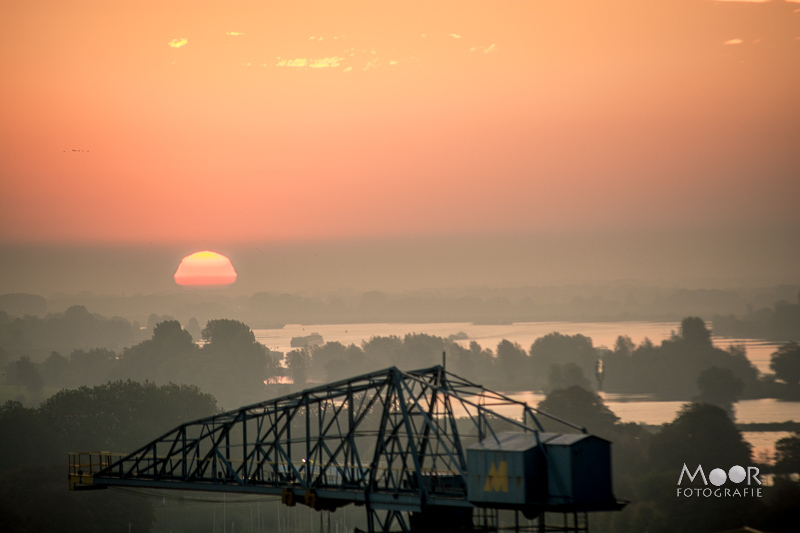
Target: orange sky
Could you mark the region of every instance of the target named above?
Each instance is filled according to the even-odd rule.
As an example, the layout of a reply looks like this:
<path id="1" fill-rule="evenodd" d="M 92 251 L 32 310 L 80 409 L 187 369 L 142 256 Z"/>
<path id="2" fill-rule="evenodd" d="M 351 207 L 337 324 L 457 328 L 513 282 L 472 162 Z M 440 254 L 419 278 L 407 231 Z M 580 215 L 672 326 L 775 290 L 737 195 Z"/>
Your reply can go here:
<path id="1" fill-rule="evenodd" d="M 755 226 L 800 227 L 800 3 L 723 3 L 688 0 L 382 2 L 52 1 L 31 1 L 0 4 L 0 242 L 261 242 L 396 236 L 577 231 L 588 229 Z"/>

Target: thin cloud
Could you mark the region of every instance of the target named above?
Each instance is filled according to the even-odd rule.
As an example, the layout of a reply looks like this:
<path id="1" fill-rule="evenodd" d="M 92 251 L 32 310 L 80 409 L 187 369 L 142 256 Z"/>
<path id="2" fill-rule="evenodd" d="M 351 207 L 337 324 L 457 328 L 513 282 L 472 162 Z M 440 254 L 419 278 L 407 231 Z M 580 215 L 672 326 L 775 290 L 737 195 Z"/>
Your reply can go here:
<path id="1" fill-rule="evenodd" d="M 495 43 L 492 44 L 488 46 L 474 46 L 470 48 L 471 53 L 472 52 L 481 52 L 486 54 L 495 52 L 497 49 L 497 47 Z"/>
<path id="2" fill-rule="evenodd" d="M 331 57 L 315 58 L 279 59 L 276 65 L 278 67 L 288 67 L 301 68 L 308 67 L 313 69 L 328 68 L 335 68 L 340 66 L 344 58 L 339 56 L 329 56 Z"/>
<path id="3" fill-rule="evenodd" d="M 185 38 L 176 38 L 171 40 L 168 44 L 170 47 L 175 48 L 180 48 L 188 44 L 188 40 Z"/>
<path id="4" fill-rule="evenodd" d="M 295 67 L 293 68 L 302 67 L 306 67 L 308 63 L 307 58 L 298 58 L 294 59 L 280 59 L 276 65 L 278 67 Z"/>
<path id="5" fill-rule="evenodd" d="M 373 59 L 369 61 L 368 61 L 364 67 L 362 67 L 362 70 L 366 71 L 371 69 L 378 68 L 380 65 L 380 60 L 376 58 Z"/>
<path id="6" fill-rule="evenodd" d="M 309 64 L 310 68 L 334 68 L 340 66 L 340 62 L 345 58 L 336 56 L 327 57 L 318 59 L 312 59 Z"/>

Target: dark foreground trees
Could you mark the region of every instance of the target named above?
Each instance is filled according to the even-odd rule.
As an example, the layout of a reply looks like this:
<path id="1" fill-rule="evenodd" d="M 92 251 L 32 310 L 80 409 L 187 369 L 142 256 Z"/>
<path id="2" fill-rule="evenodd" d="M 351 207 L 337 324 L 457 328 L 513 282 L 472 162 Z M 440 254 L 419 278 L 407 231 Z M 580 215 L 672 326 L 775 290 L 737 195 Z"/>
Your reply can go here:
<path id="1" fill-rule="evenodd" d="M 102 450 L 117 452 L 130 452 L 186 421 L 214 414 L 217 410 L 216 399 L 193 386 L 143 384 L 130 381 L 119 381 L 95 387 L 61 391 L 49 399 L 38 409 L 25 408 L 18 402 L 8 402 L 0 408 L 0 512 L 3 531 L 28 532 L 59 531 L 92 532 L 117 531 L 148 532 L 154 520 L 153 509 L 147 500 L 111 490 L 82 493 L 68 491 L 66 476 L 67 453 L 75 451 Z"/>
<path id="2" fill-rule="evenodd" d="M 155 520 L 154 507 L 145 499 L 113 490 L 81 492 L 71 492 L 67 490 L 64 462 L 60 464 L 21 468 L 0 472 L 0 513 L 3 531 L 18 533 L 42 533 L 47 532 L 80 533 L 104 533 L 112 531 L 138 533 L 149 532 Z"/>
<path id="3" fill-rule="evenodd" d="M 736 464 L 746 469 L 752 465 L 750 447 L 724 410 L 716 406 L 699 403 L 685 405 L 674 420 L 652 434 L 636 424 L 613 424 L 608 435 L 614 443 L 613 451 L 614 483 L 617 497 L 630 500 L 630 504 L 620 513 L 599 513 L 591 516 L 592 530 L 597 532 L 620 533 L 631 531 L 648 531 L 652 533 L 669 533 L 677 531 L 690 531 L 694 533 L 708 533 L 737 530 L 746 526 L 776 532 L 796 532 L 796 515 L 800 484 L 787 478 L 780 479 L 773 485 L 759 485 L 754 481 L 748 486 L 746 480 L 738 484 L 729 481 L 723 486 L 730 489 L 761 488 L 762 497 L 681 497 L 677 496 L 678 482 L 684 463 L 693 472 L 701 464 L 707 477 L 713 468 L 728 470 Z M 711 482 L 706 486 L 698 475 L 693 482 L 684 478 L 681 487 L 717 489 Z M 789 438 L 782 448 L 791 456 L 795 441 Z M 593 400 L 585 405 L 585 410 L 598 412 Z"/>
<path id="4" fill-rule="evenodd" d="M 751 464 L 751 447 L 744 439 L 724 409 L 714 405 L 699 403 L 690 403 L 683 407 L 674 421 L 665 425 L 653 439 L 651 451 L 654 466 L 661 470 L 680 471 L 683 464 L 726 465 L 726 469 L 734 465 L 746 466 Z"/>
<path id="5" fill-rule="evenodd" d="M 693 471 L 701 464 L 707 477 L 714 468 L 729 469 L 736 464 L 744 468 L 752 467 L 751 448 L 724 409 L 704 403 L 686 403 L 673 421 L 655 429 L 632 423 L 622 423 L 597 394 L 575 387 L 553 391 L 538 405 L 538 409 L 586 427 L 589 432 L 612 441 L 613 480 L 616 497 L 631 501 L 621 512 L 591 514 L 589 528 L 597 533 L 625 533 L 633 531 L 647 531 L 653 533 L 671 533 L 677 531 L 708 533 L 737 530 L 745 526 L 761 530 L 786 533 L 796 531 L 796 517 L 800 483 L 786 475 L 778 479 L 774 485 L 759 485 L 754 481 L 737 484 L 729 481 L 723 487 L 761 489 L 762 497 L 699 497 L 689 498 L 676 496 L 678 482 L 684 463 Z M 800 470 L 800 434 L 778 441 L 777 457 L 781 472 L 795 472 Z M 569 432 L 573 430 L 542 417 L 546 431 Z M 706 486 L 698 475 L 694 482 L 682 481 L 682 487 L 718 488 L 710 483 Z"/>
<path id="6" fill-rule="evenodd" d="M 0 407 L 0 511 L 4 531 L 129 531 L 149 531 L 155 518 L 148 500 L 109 490 L 74 494 L 67 490 L 64 460 L 68 451 L 105 449 L 114 452 L 130 452 L 183 422 L 218 412 L 214 398 L 194 387 L 132 383 L 128 381 L 59 392 L 37 409 L 26 408 L 14 401 Z M 617 496 L 633 502 L 621 513 L 601 513 L 592 517 L 592 530 L 598 533 L 636 531 L 667 532 L 671 531 L 716 532 L 746 525 L 776 532 L 793 531 L 800 486 L 787 477 L 774 486 L 765 487 L 763 499 L 732 500 L 682 499 L 674 495 L 682 464 L 705 466 L 707 475 L 713 467 L 751 466 L 750 449 L 723 409 L 705 404 L 687 404 L 674 421 L 653 432 L 638 424 L 621 424 L 597 394 L 577 387 L 553 390 L 538 408 L 587 427 L 591 432 L 612 441 L 614 481 Z M 799 436 L 779 442 L 779 461 L 791 471 L 797 463 Z M 208 531 L 210 517 L 189 524 L 177 510 L 184 531 Z M 563 427 L 546 425 L 549 431 L 573 431 Z"/>
<path id="7" fill-rule="evenodd" d="M 775 470 L 777 474 L 785 475 L 800 474 L 800 431 L 793 435 L 781 439 L 776 442 L 776 457 Z"/>

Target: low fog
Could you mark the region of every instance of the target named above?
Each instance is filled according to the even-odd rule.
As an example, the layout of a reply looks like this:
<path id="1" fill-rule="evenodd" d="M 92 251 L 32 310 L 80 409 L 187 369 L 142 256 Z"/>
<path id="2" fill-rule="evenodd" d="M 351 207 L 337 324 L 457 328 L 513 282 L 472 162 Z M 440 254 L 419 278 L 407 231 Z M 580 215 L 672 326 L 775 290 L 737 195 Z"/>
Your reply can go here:
<path id="1" fill-rule="evenodd" d="M 789 228 L 712 230 L 695 228 L 642 232 L 631 231 L 403 238 L 365 240 L 243 244 L 199 242 L 193 245 L 69 245 L 5 244 L 0 247 L 0 293 L 75 294 L 87 291 L 97 294 L 128 295 L 187 291 L 175 285 L 172 277 L 183 256 L 202 249 L 212 249 L 231 258 L 239 279 L 223 292 L 229 295 L 245 295 L 263 291 L 303 293 L 349 289 L 360 291 L 410 291 L 426 289 L 534 287 L 618 283 L 676 288 L 715 289 L 797 284 L 800 261 L 800 231 Z"/>

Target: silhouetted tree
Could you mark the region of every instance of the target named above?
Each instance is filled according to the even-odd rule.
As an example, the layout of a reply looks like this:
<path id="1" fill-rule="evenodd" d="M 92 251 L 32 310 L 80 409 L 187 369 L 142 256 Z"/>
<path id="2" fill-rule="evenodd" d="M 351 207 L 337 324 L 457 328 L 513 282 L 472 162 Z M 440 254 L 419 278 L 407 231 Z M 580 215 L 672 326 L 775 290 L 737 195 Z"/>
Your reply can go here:
<path id="1" fill-rule="evenodd" d="M 310 355 L 311 355 L 315 372 L 321 374 L 327 363 L 336 360 L 341 363 L 345 362 L 347 349 L 341 342 L 333 341 L 323 344 L 314 346 L 310 348 Z"/>
<path id="2" fill-rule="evenodd" d="M 682 320 L 680 327 L 680 338 L 689 343 L 704 345 L 711 345 L 711 331 L 707 328 L 703 319 L 698 317 L 687 317 Z"/>
<path id="3" fill-rule="evenodd" d="M 46 385 L 53 386 L 67 386 L 66 383 L 67 376 L 70 372 L 70 362 L 68 358 L 63 356 L 54 350 L 49 357 L 40 365 L 41 373 Z"/>
<path id="4" fill-rule="evenodd" d="M 604 403 L 600 396 L 578 386 L 572 386 L 566 389 L 560 389 L 550 392 L 544 400 L 540 402 L 537 408 L 540 410 L 569 422 L 585 428 L 590 432 L 608 438 L 613 432 L 613 426 L 620 419 Z M 543 418 L 543 422 L 546 428 L 561 431 L 575 432 L 573 430 L 567 430 L 563 425 L 550 422 Z"/>
<path id="5" fill-rule="evenodd" d="M 690 403 L 683 406 L 675 420 L 663 426 L 660 432 L 652 438 L 651 453 L 654 467 L 674 473 L 676 481 L 684 463 L 690 464 L 744 466 L 751 464 L 751 446 L 744 439 L 726 412 L 720 407 L 703 403 Z"/>
<path id="6" fill-rule="evenodd" d="M 300 386 L 306 385 L 307 377 L 308 370 L 311 365 L 311 359 L 309 356 L 307 349 L 295 349 L 286 354 L 287 368 L 288 368 L 294 384 Z"/>
<path id="7" fill-rule="evenodd" d="M 27 409 L 17 402 L 8 402 L 0 408 L 0 460 L 0 513 L 3 531 L 35 532 L 40 531 L 95 532 L 116 531 L 148 532 L 154 520 L 152 507 L 147 499 L 115 491 L 73 492 L 65 490 L 64 463 L 68 452 L 78 450 L 107 450 L 117 452 L 129 452 L 185 422 L 218 413 L 214 397 L 188 386 L 144 384 L 120 381 L 95 387 L 64 390 L 49 398 L 37 409 Z"/>
<path id="8" fill-rule="evenodd" d="M 51 428 L 42 420 L 37 409 L 24 407 L 20 401 L 8 401 L 0 407 L 0 435 L 4 436 L 0 441 L 0 471 L 28 465 L 40 465 L 55 461 L 60 449 L 53 438 Z"/>
<path id="9" fill-rule="evenodd" d="M 22 293 L 0 294 L 0 307 L 4 312 L 8 312 L 10 315 L 20 317 L 28 315 L 37 316 L 41 316 L 46 313 L 47 301 L 43 296 Z"/>
<path id="10" fill-rule="evenodd" d="M 552 364 L 576 363 L 585 373 L 593 372 L 597 357 L 597 353 L 590 338 L 579 334 L 571 336 L 554 332 L 539 338 L 535 340 L 530 349 L 531 364 L 538 387 L 543 387 L 546 383 L 547 374 Z"/>
<path id="11" fill-rule="evenodd" d="M 630 356 L 634 351 L 636 347 L 635 345 L 629 336 L 621 335 L 617 337 L 614 348 L 614 354 L 622 356 Z"/>
<path id="12" fill-rule="evenodd" d="M 605 390 L 616 392 L 657 394 L 673 398 L 693 398 L 696 394 L 696 380 L 702 371 L 712 366 L 729 369 L 744 385 L 744 393 L 752 394 L 758 386 L 758 371 L 747 358 L 744 346 L 733 345 L 726 349 L 717 348 L 710 342 L 710 334 L 701 318 L 687 317 L 682 322 L 681 333 L 661 342 L 661 346 L 655 346 L 647 339 L 628 356 L 624 354 L 626 347 L 604 354 Z"/>
<path id="13" fill-rule="evenodd" d="M 151 380 L 161 383 L 173 382 L 186 383 L 197 383 L 198 374 L 204 372 L 197 358 L 199 349 L 188 332 L 184 331 L 177 320 L 168 320 L 154 325 L 152 338 L 123 350 L 119 364 L 112 374 L 115 379 L 133 379 L 139 381 Z"/>
<path id="14" fill-rule="evenodd" d="M 551 366 L 548 375 L 547 391 L 552 391 L 558 389 L 565 389 L 573 386 L 577 386 L 587 390 L 592 390 L 592 386 L 588 379 L 584 376 L 582 369 L 575 363 L 567 363 L 563 365 L 555 364 Z"/>
<path id="15" fill-rule="evenodd" d="M 797 511 L 800 500 L 800 484 L 782 476 L 778 476 L 769 491 L 765 495 L 765 508 L 759 510 L 758 515 L 753 515 L 749 523 L 756 527 L 760 530 L 779 533 L 797 533 Z"/>
<path id="16" fill-rule="evenodd" d="M 792 387 L 797 387 L 800 382 L 800 345 L 796 342 L 791 342 L 780 347 L 777 351 L 773 353 L 771 358 L 770 367 L 775 373 L 777 378 L 782 380 Z"/>
<path id="17" fill-rule="evenodd" d="M 76 349 L 91 349 L 101 347 L 115 350 L 138 341 L 141 337 L 139 332 L 125 319 L 118 317 L 107 318 L 97 314 L 90 313 L 84 306 L 77 305 L 69 308 L 63 313 L 50 314 L 43 318 L 29 316 L 3 321 L 2 316 L 9 317 L 4 313 L 0 313 L 0 346 L 15 357 L 27 355 L 35 362 L 43 360 L 54 350 L 64 354 Z"/>
<path id="18" fill-rule="evenodd" d="M 97 348 L 86 351 L 81 349 L 73 351 L 69 356 L 69 373 L 70 381 L 64 385 L 72 386 L 85 385 L 91 386 L 100 384 L 109 380 L 116 362 L 116 355 L 113 351 L 102 348 Z"/>
<path id="19" fill-rule="evenodd" d="M 203 392 L 196 386 L 171 384 L 159 386 L 153 383 L 139 383 L 128 380 L 111 382 L 97 386 L 62 390 L 44 401 L 38 410 L 43 422 L 49 426 L 63 447 L 63 452 L 81 450 L 131 451 L 184 422 L 217 413 L 216 399 L 211 395 Z"/>
<path id="20" fill-rule="evenodd" d="M 253 332 L 246 324 L 235 320 L 221 319 L 209 321 L 201 334 L 206 343 L 202 348 L 200 356 L 204 366 L 202 375 L 197 382 L 206 390 L 210 391 L 228 408 L 264 400 L 264 382 L 276 373 L 275 362 L 266 347 L 257 341 Z"/>
<path id="21" fill-rule="evenodd" d="M 640 530 L 661 533 L 680 531 L 704 532 L 708 533 L 730 530 L 752 523 L 763 509 L 761 502 L 754 498 L 676 498 L 676 486 L 684 464 L 693 471 L 701 464 L 707 477 L 712 468 L 728 469 L 735 465 L 746 468 L 751 465 L 751 448 L 723 409 L 709 404 L 692 403 L 684 405 L 676 418 L 670 423 L 663 425 L 661 431 L 654 435 L 650 441 L 648 473 L 638 480 L 639 499 L 648 501 L 656 511 L 647 525 Z M 685 478 L 680 486 L 706 488 L 698 477 L 694 486 Z"/>
<path id="22" fill-rule="evenodd" d="M 698 399 L 700 402 L 712 404 L 723 408 L 731 418 L 734 418 L 733 404 L 738 400 L 744 389 L 744 385 L 741 379 L 737 378 L 729 368 L 722 368 L 713 366 L 702 371 L 697 380 L 698 389 L 701 391 Z"/>
<path id="23" fill-rule="evenodd" d="M 521 385 L 526 389 L 525 384 L 529 375 L 528 364 L 528 358 L 525 351 L 519 344 L 503 339 L 497 346 L 497 354 L 496 361 L 500 371 L 506 380 L 506 389 L 516 388 Z"/>
<path id="24" fill-rule="evenodd" d="M 176 322 L 175 318 L 169 315 L 162 315 L 162 316 L 152 313 L 148 317 L 147 324 L 146 328 L 148 332 L 154 333 L 155 329 L 160 323 L 169 322 Z"/>
<path id="25" fill-rule="evenodd" d="M 12 385 L 16 385 L 23 386 L 31 396 L 36 396 L 40 394 L 44 384 L 43 378 L 36 364 L 32 362 L 28 356 L 22 356 L 19 360 L 9 363 L 6 367 L 6 382 Z"/>
<path id="26" fill-rule="evenodd" d="M 408 334 L 404 336 L 400 352 L 400 357 L 392 363 L 404 370 L 411 370 L 429 367 L 433 365 L 441 364 L 442 352 L 446 342 L 440 337 L 424 334 Z"/>
<path id="27" fill-rule="evenodd" d="M 185 330 L 191 334 L 192 338 L 201 338 L 202 334 L 202 331 L 198 321 L 195 317 L 191 317 L 186 325 Z"/>
<path id="28" fill-rule="evenodd" d="M 782 474 L 793 474 L 800 473 L 800 432 L 796 432 L 795 434 L 778 440 L 775 446 L 776 451 L 775 458 L 775 472 Z"/>
<path id="29" fill-rule="evenodd" d="M 325 374 L 328 381 L 336 381 L 359 375 L 365 372 L 366 360 L 365 356 L 359 347 L 351 344 L 342 352 L 340 357 L 333 358 L 326 361 L 324 365 Z"/>
<path id="30" fill-rule="evenodd" d="M 473 340 L 466 349 L 455 343 L 450 343 L 447 348 L 447 367 L 448 371 L 453 372 L 466 378 L 486 383 L 494 380 L 492 379 L 493 375 L 492 368 L 494 357 L 492 350 L 488 348 L 482 348 L 479 343 Z"/>
<path id="31" fill-rule="evenodd" d="M 766 307 L 753 312 L 750 308 L 747 317 L 739 318 L 733 315 L 724 316 L 714 315 L 714 328 L 724 335 L 735 337 L 746 337 L 767 339 L 779 341 L 800 341 L 800 300 L 796 303 L 790 303 L 784 300 L 779 300 L 772 308 Z"/>
<path id="32" fill-rule="evenodd" d="M 380 336 L 378 337 L 373 337 L 362 344 L 362 350 L 365 355 L 366 363 L 365 372 L 372 370 L 389 367 L 397 364 L 401 356 L 403 340 L 397 336 Z"/>
<path id="33" fill-rule="evenodd" d="M 364 355 L 360 348 L 354 345 L 345 346 L 338 342 L 328 342 L 322 345 L 311 348 L 312 368 L 313 373 L 320 378 L 324 377 L 329 381 L 334 381 L 362 373 L 364 366 Z"/>

